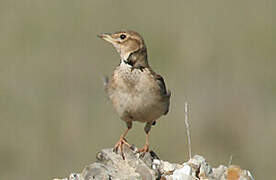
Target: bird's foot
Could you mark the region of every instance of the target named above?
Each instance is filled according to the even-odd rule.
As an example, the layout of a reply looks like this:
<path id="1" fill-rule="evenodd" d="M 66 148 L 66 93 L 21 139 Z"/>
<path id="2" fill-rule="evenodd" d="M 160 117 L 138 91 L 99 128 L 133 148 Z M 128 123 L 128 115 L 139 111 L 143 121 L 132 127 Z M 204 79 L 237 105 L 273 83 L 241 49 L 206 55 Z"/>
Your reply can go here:
<path id="1" fill-rule="evenodd" d="M 138 150 L 138 153 L 140 153 L 140 157 L 144 157 L 144 156 L 148 151 L 149 153 L 149 144 L 145 144 L 144 147 Z"/>
<path id="2" fill-rule="evenodd" d="M 127 145 L 130 149 L 131 147 L 131 146 L 126 140 L 124 137 L 120 137 L 120 139 L 115 145 L 113 149 L 114 152 L 118 153 L 118 148 L 120 150 L 122 158 L 125 160 L 125 157 L 123 151 L 123 144 Z"/>

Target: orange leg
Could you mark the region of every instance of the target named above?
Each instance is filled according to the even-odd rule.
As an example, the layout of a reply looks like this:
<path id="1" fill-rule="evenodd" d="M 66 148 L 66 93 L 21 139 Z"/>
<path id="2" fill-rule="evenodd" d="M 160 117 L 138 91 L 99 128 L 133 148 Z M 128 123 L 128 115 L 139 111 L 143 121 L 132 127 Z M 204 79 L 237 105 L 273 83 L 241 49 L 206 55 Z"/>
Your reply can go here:
<path id="1" fill-rule="evenodd" d="M 140 154 L 141 152 L 143 157 L 145 153 L 149 151 L 149 133 L 147 133 L 146 136 L 146 142 L 143 148 L 139 149 L 138 151 Z"/>
<path id="2" fill-rule="evenodd" d="M 125 138 L 128 132 L 131 128 L 131 124 L 127 123 L 128 128 L 127 129 L 120 137 L 119 141 L 115 144 L 114 148 L 114 152 L 118 153 L 116 152 L 118 152 L 118 148 L 120 150 L 122 158 L 125 159 L 125 157 L 123 153 L 123 144 L 127 145 L 130 149 L 131 147 L 131 145 L 127 142 Z"/>
<path id="3" fill-rule="evenodd" d="M 144 156 L 147 151 L 148 153 L 149 149 L 149 132 L 151 128 L 152 123 L 147 123 L 144 129 L 146 133 L 146 142 L 143 148 L 138 150 L 139 153 L 141 153 L 141 156 Z"/>

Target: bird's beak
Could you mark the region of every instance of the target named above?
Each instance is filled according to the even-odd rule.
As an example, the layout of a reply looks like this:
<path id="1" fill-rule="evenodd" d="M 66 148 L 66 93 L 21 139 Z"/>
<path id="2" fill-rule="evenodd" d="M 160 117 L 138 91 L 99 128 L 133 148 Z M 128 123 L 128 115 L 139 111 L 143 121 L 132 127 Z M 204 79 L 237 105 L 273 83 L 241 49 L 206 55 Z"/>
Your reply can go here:
<path id="1" fill-rule="evenodd" d="M 102 33 L 96 36 L 98 36 L 98 37 L 104 40 L 113 44 L 114 43 L 114 39 L 110 36 L 112 35 L 108 33 Z"/>

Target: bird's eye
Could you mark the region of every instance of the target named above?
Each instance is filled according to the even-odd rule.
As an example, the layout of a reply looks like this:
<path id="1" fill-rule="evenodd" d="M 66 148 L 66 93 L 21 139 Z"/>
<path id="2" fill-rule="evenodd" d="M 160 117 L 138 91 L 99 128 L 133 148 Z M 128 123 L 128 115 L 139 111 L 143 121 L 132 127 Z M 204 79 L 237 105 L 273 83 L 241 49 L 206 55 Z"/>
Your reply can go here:
<path id="1" fill-rule="evenodd" d="M 125 34 L 121 34 L 120 37 L 122 40 L 126 38 L 126 35 Z"/>

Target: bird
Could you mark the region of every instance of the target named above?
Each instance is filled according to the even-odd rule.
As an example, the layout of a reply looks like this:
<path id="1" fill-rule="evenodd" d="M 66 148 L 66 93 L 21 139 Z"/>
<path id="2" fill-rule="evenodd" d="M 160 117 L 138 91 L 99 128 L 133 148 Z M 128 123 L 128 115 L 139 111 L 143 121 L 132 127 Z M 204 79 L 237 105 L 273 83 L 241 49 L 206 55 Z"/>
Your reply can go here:
<path id="1" fill-rule="evenodd" d="M 123 30 L 112 33 L 102 33 L 98 35 L 98 37 L 112 44 L 115 48 L 120 57 L 120 63 L 115 69 L 110 79 L 105 77 L 104 87 L 109 99 L 120 118 L 126 123 L 127 129 L 121 135 L 119 140 L 115 145 L 113 150 L 117 153 L 119 149 L 124 160 L 123 146 L 124 144 L 130 147 L 132 146 L 127 142 L 125 137 L 131 128 L 134 121 L 146 123 L 144 129 L 146 136 L 145 146 L 137 151 L 143 155 L 149 151 L 149 134 L 151 126 L 155 124 L 157 119 L 164 115 L 166 115 L 169 111 L 171 92 L 166 89 L 165 82 L 161 75 L 155 73 L 149 64 L 148 61 L 147 49 L 143 37 L 137 32 L 130 30 Z"/>

